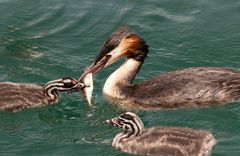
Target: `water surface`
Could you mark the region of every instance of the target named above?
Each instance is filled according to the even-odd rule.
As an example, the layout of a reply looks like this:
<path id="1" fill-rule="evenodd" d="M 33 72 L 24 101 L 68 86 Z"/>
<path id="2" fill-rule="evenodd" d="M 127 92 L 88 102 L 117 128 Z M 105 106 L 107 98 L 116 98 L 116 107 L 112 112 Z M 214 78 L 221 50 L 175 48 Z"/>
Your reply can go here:
<path id="1" fill-rule="evenodd" d="M 128 24 L 139 34 L 143 37 L 150 46 L 150 52 L 135 82 L 137 82 L 168 71 L 195 66 L 202 66 L 225 67 L 240 70 L 240 15 L 240 2 L 236 0 L 201 0 L 197 1 L 187 0 L 147 0 L 143 1 L 133 0 L 112 1 L 106 0 L 92 1 L 74 0 L 70 1 L 60 0 L 41 0 L 37 1 L 29 0 L 0 0 L 0 81 L 29 82 L 42 84 L 50 80 L 66 76 L 78 78 L 85 67 L 91 63 L 106 37 L 122 25 Z M 27 110 L 18 113 L 0 112 L 0 151 L 2 156 L 27 155 L 41 156 L 46 155 L 50 156 L 61 155 L 65 156 L 86 155 L 109 155 L 113 156 L 128 155 L 112 148 L 110 142 L 119 129 L 102 124 L 104 120 L 112 117 L 125 111 L 108 104 L 102 96 L 101 91 L 107 76 L 118 67 L 120 63 L 116 63 L 95 76 L 94 107 L 89 108 L 79 94 L 66 95 L 62 94 L 59 104 L 43 108 Z M 217 139 L 218 143 L 213 153 L 214 156 L 238 156 L 240 152 L 240 125 L 239 121 L 240 115 L 240 107 L 238 103 L 218 107 L 168 111 L 144 111 L 138 112 L 147 127 L 160 125 L 169 126 L 183 126 L 207 130 L 212 132 Z"/>

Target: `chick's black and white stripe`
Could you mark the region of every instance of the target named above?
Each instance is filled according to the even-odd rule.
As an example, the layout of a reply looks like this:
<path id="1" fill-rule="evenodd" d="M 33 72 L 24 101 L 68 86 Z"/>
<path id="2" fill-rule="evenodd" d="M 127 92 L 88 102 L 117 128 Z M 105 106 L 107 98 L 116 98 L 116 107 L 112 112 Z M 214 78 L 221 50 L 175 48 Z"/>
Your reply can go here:
<path id="1" fill-rule="evenodd" d="M 123 125 L 123 129 L 125 130 L 125 133 L 128 133 L 128 137 L 136 136 L 141 133 L 141 132 L 144 127 L 144 126 L 141 120 L 136 116 L 134 118 L 134 114 L 130 112 L 128 112 L 118 117 L 120 121 L 121 121 Z"/>
<path id="2" fill-rule="evenodd" d="M 158 156 L 209 156 L 212 150 L 216 143 L 215 139 L 211 133 L 205 131 L 188 128 L 176 127 L 159 127 L 145 128 L 140 118 L 136 114 L 128 112 L 121 115 L 110 120 L 106 120 L 106 123 L 115 126 L 122 128 L 124 131 L 116 135 L 112 142 L 112 146 L 119 150 L 130 153 L 143 155 Z"/>
<path id="3" fill-rule="evenodd" d="M 114 125 L 123 129 L 124 131 L 125 132 L 121 133 L 115 137 L 112 143 L 112 145 L 118 149 L 119 147 L 118 141 L 119 142 L 120 142 L 124 139 L 125 139 L 138 136 L 142 131 L 144 127 L 143 123 L 142 122 L 137 116 L 134 119 L 134 113 L 128 112 L 124 113 L 126 114 L 122 114 L 122 115 L 112 119 L 113 125 Z"/>
<path id="4" fill-rule="evenodd" d="M 57 102 L 59 98 L 57 91 L 58 91 L 62 92 L 71 90 L 73 86 L 69 85 L 71 86 L 66 86 L 66 84 L 71 84 L 72 82 L 72 80 L 68 78 L 63 78 L 65 79 L 61 79 L 50 81 L 45 85 L 44 89 L 46 94 L 53 102 Z"/>
<path id="5" fill-rule="evenodd" d="M 49 104 L 55 103 L 59 100 L 58 92 L 74 91 L 78 91 L 80 87 L 83 87 L 77 81 L 77 80 L 70 78 L 61 78 L 63 79 L 54 80 L 49 82 L 45 85 L 43 86 L 34 84 L 24 83 L 2 82 L 0 82 L 0 110 L 5 111 L 17 111 L 21 110 L 25 108 L 42 107 Z"/>

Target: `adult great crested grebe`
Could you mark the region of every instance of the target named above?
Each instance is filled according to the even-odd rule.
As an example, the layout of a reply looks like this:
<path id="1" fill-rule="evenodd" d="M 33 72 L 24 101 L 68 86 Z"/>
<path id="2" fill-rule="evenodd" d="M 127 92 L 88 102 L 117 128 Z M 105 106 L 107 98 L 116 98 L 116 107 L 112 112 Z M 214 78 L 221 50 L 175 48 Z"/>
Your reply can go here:
<path id="1" fill-rule="evenodd" d="M 58 92 L 64 92 L 79 91 L 82 86 L 83 88 L 83 84 L 78 83 L 78 81 L 74 79 L 70 78 L 61 78 L 63 79 L 59 79 L 51 81 L 50 81 L 43 86 L 34 84 L 22 83 L 4 82 L 0 82 L 0 111 L 15 111 L 13 112 L 19 111 L 25 108 L 43 107 L 44 106 L 58 102 L 59 98 Z"/>
<path id="2" fill-rule="evenodd" d="M 126 57 L 126 61 L 115 71 L 111 74 L 104 84 L 103 93 L 108 100 L 113 103 L 127 108 L 148 109 L 161 109 L 182 108 L 191 107 L 208 106 L 216 104 L 220 104 L 240 100 L 240 72 L 235 70 L 222 68 L 204 67 L 197 67 L 182 69 L 162 74 L 151 79 L 143 81 L 137 84 L 131 84 L 140 69 L 148 52 L 148 47 L 143 38 L 133 32 L 127 27 L 125 26 L 120 28 L 111 35 L 102 47 L 99 54 L 92 65 L 84 72 L 80 79 L 90 72 L 94 74 L 123 57 Z"/>
<path id="3" fill-rule="evenodd" d="M 112 142 L 112 146 L 119 150 L 130 153 L 143 155 L 154 156 L 207 156 L 211 155 L 211 151 L 216 144 L 216 141 L 212 134 L 206 131 L 198 130 L 189 128 L 177 127 L 159 127 L 145 128 L 140 118 L 135 114 L 131 112 L 127 112 L 112 119 L 104 121 L 105 123 L 122 128 L 124 131 L 116 135 Z"/>

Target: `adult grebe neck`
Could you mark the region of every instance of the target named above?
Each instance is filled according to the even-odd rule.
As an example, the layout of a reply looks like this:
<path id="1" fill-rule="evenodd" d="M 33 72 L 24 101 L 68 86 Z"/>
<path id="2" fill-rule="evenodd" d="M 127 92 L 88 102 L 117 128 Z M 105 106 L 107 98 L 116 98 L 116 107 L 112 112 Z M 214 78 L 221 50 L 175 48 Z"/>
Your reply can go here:
<path id="1" fill-rule="evenodd" d="M 129 87 L 131 87 L 131 82 L 132 82 L 139 71 L 143 62 L 144 61 L 140 61 L 133 58 L 127 58 L 125 62 L 115 71 L 109 76 L 104 85 L 103 92 L 104 95 L 116 98 L 124 98 L 125 96 L 126 90 L 127 88 L 129 93 Z"/>

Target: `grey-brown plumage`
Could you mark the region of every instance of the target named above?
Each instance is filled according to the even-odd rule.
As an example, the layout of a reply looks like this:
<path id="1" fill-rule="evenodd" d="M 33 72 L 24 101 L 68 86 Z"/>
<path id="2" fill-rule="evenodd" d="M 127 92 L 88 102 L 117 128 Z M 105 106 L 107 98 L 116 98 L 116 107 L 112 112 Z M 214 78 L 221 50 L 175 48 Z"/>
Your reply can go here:
<path id="1" fill-rule="evenodd" d="M 3 111 L 15 111 L 13 112 L 19 111 L 25 108 L 43 107 L 44 106 L 58 102 L 59 98 L 58 92 L 66 92 L 77 91 L 81 88 L 81 84 L 79 84 L 77 80 L 70 78 L 61 78 L 63 79 L 54 80 L 49 82 L 42 86 L 40 85 L 24 83 L 2 82 L 0 82 L 0 110 Z"/>
<path id="2" fill-rule="evenodd" d="M 140 118 L 135 114 L 131 112 L 127 112 L 123 114 L 110 120 L 106 120 L 106 123 L 112 125 L 122 128 L 124 131 L 116 135 L 112 142 L 112 146 L 119 150 L 130 153 L 142 155 L 155 156 L 210 156 L 213 149 L 216 144 L 216 141 L 212 134 L 206 131 L 188 128 L 178 127 L 159 127 L 145 128 Z"/>
<path id="3" fill-rule="evenodd" d="M 149 80 L 143 81 L 137 84 L 130 84 L 131 80 L 127 81 L 125 80 L 128 78 L 118 76 L 121 72 L 121 71 L 113 73 L 106 82 L 104 86 L 103 92 L 107 99 L 113 103 L 119 105 L 123 107 L 133 108 L 150 109 L 170 109 L 175 108 L 198 107 L 203 107 L 230 102 L 238 101 L 240 98 L 240 73 L 237 71 L 221 68 L 198 67 L 194 68 L 189 68 L 172 72 L 165 73 L 161 75 Z M 125 76 L 133 75 L 136 73 L 130 72 L 130 74 Z M 110 78 L 116 76 L 114 80 Z M 131 70 L 130 67 L 127 69 Z M 123 78 L 125 81 L 122 81 Z"/>
<path id="4" fill-rule="evenodd" d="M 113 63 L 122 57 L 126 57 L 124 64 L 119 67 L 114 73 L 112 73 L 104 84 L 103 93 L 107 100 L 119 106 L 130 108 L 145 109 L 167 109 L 193 107 L 201 107 L 232 102 L 240 100 L 240 71 L 222 68 L 204 67 L 198 67 L 183 69 L 162 74 L 151 79 L 135 84 L 131 83 L 139 71 L 148 53 L 148 46 L 142 38 L 131 31 L 126 27 L 122 27 L 111 35 L 101 49 L 100 53 L 96 58 L 95 62 L 88 69 L 83 75 L 89 72 L 94 74 L 103 68 Z"/>

